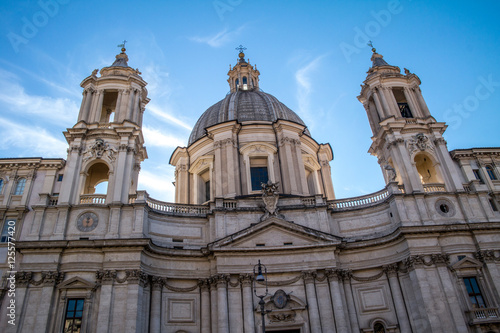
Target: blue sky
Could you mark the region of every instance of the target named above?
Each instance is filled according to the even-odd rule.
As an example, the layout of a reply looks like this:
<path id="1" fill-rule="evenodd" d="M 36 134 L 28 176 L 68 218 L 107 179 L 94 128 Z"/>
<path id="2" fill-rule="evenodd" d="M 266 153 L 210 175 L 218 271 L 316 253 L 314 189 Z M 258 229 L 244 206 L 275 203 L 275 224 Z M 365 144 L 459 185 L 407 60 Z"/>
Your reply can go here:
<path id="1" fill-rule="evenodd" d="M 376 192 L 385 186 L 376 158 L 367 153 L 372 135 L 363 106 L 356 99 L 370 64 L 371 52 L 365 41 L 370 40 L 388 63 L 417 74 L 422 81 L 421 89 L 431 112 L 438 121 L 445 121 L 450 126 L 444 135 L 449 149 L 500 146 L 500 67 L 498 63 L 500 30 L 498 1 L 290 1 L 226 0 L 204 1 L 80 1 L 72 0 L 11 1 L 1 0 L 0 8 L 0 157 L 66 157 L 66 143 L 61 131 L 75 124 L 81 100 L 80 82 L 95 69 L 111 65 L 119 50 L 116 46 L 126 39 L 130 67 L 140 68 L 151 98 L 144 116 L 144 131 L 149 157 L 142 165 L 139 186 L 155 198 L 172 202 L 174 169 L 167 164 L 175 146 L 185 146 L 192 127 L 200 115 L 210 106 L 223 98 L 228 91 L 227 71 L 237 60 L 236 47 L 241 44 L 247 48 L 246 57 L 260 69 L 260 89 L 272 94 L 302 117 L 317 142 L 331 144 L 336 159 L 331 163 L 334 188 L 338 199 Z"/>

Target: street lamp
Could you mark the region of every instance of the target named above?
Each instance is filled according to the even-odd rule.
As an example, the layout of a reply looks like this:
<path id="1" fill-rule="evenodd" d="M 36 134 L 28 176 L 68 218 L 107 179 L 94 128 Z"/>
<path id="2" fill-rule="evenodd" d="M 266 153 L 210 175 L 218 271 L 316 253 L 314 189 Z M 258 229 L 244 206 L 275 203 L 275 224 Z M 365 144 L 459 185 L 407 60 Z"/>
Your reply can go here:
<path id="1" fill-rule="evenodd" d="M 253 269 L 254 279 L 254 295 L 260 299 L 259 303 L 262 320 L 262 333 L 265 333 L 265 314 L 271 310 L 265 311 L 265 303 L 263 299 L 268 295 L 267 276 L 267 269 L 265 265 L 261 264 L 260 259 L 257 265 L 255 265 Z M 256 282 L 265 283 L 265 294 L 261 295 L 257 295 Z"/>

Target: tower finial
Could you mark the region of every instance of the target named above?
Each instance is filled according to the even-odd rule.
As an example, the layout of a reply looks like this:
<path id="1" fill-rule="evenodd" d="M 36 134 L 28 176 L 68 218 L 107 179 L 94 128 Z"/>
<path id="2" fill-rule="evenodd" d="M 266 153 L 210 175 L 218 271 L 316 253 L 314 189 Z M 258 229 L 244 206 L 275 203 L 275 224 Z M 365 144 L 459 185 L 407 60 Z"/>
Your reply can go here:
<path id="1" fill-rule="evenodd" d="M 122 44 L 117 45 L 117 47 L 121 47 L 121 50 L 123 54 L 126 50 L 125 45 L 127 41 L 125 39 Z"/>
<path id="2" fill-rule="evenodd" d="M 240 44 L 237 48 L 234 48 L 239 51 L 239 62 L 245 62 L 244 58 L 245 56 L 245 55 L 243 51 L 247 49 Z"/>
<path id="3" fill-rule="evenodd" d="M 373 44 L 371 40 L 366 44 L 369 46 L 370 46 L 373 53 L 376 53 L 376 50 L 373 46 Z"/>

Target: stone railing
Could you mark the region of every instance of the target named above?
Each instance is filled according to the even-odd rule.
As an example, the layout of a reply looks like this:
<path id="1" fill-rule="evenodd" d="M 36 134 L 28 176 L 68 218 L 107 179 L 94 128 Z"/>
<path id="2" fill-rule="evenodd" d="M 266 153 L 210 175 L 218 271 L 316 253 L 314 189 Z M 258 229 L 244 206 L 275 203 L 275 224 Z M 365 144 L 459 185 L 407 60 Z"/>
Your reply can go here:
<path id="1" fill-rule="evenodd" d="M 160 212 L 176 214 L 185 215 L 205 215 L 209 213 L 210 209 L 208 205 L 195 205 L 181 204 L 169 203 L 160 201 L 147 197 L 146 198 L 146 202 L 149 207 L 154 210 Z"/>
<path id="2" fill-rule="evenodd" d="M 223 208 L 228 209 L 236 209 L 237 207 L 237 201 L 235 200 L 224 200 L 223 204 Z"/>
<path id="3" fill-rule="evenodd" d="M 106 198 L 106 194 L 86 194 L 80 196 L 80 204 L 105 204 Z"/>
<path id="4" fill-rule="evenodd" d="M 302 203 L 306 206 L 314 206 L 316 205 L 316 201 L 314 197 L 312 198 L 302 198 Z"/>
<path id="5" fill-rule="evenodd" d="M 444 184 L 438 183 L 430 183 L 428 184 L 423 184 L 424 190 L 426 193 L 441 192 L 446 192 L 446 189 Z"/>
<path id="6" fill-rule="evenodd" d="M 344 210 L 348 210 L 362 208 L 372 206 L 384 201 L 385 199 L 389 197 L 389 192 L 386 187 L 385 189 L 368 195 L 336 200 L 328 201 L 328 208 L 340 211 Z"/>
<path id="7" fill-rule="evenodd" d="M 48 205 L 51 206 L 56 206 L 58 203 L 58 196 L 49 196 L 48 201 Z"/>
<path id="8" fill-rule="evenodd" d="M 498 309 L 499 308 L 476 308 L 469 311 L 469 312 L 471 323 L 472 324 L 476 324 L 492 322 L 496 322 L 500 320 L 500 315 Z"/>

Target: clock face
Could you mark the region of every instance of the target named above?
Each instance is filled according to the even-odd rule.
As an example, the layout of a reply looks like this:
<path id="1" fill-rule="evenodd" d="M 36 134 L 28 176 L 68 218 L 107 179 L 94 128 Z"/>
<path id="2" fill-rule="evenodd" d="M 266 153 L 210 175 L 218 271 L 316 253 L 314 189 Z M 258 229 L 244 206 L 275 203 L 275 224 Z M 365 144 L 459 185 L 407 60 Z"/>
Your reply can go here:
<path id="1" fill-rule="evenodd" d="M 77 222 L 77 226 L 80 231 L 87 232 L 94 230 L 97 226 L 98 222 L 98 217 L 95 213 L 91 212 L 85 212 L 79 216 Z"/>

